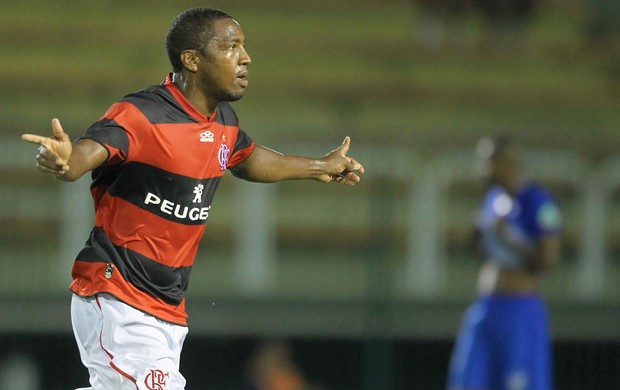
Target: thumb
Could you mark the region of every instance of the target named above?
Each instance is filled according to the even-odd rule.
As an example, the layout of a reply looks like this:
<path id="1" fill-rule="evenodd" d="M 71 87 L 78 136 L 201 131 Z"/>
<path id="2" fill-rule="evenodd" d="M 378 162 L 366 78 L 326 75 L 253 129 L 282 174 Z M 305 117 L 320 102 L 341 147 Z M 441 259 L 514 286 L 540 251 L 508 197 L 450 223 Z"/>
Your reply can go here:
<path id="1" fill-rule="evenodd" d="M 338 150 L 343 157 L 346 156 L 350 146 L 350 137 L 348 136 L 346 136 L 343 142 L 339 148 L 338 149 Z"/>
<path id="2" fill-rule="evenodd" d="M 54 136 L 55 137 L 60 140 L 63 141 L 68 139 L 68 135 L 65 133 L 59 120 L 59 119 L 55 118 L 53 119 L 52 120 L 52 128 Z"/>

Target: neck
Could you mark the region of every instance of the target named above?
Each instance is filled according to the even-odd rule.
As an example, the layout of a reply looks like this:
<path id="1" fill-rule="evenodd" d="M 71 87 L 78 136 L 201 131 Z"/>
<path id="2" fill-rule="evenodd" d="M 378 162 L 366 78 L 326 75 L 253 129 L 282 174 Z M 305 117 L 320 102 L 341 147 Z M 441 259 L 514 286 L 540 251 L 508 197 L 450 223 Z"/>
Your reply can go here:
<path id="1" fill-rule="evenodd" d="M 510 179 L 496 180 L 491 183 L 500 186 L 511 195 L 515 195 L 518 191 L 521 185 L 521 181 L 517 178 L 512 178 Z"/>
<path id="2" fill-rule="evenodd" d="M 203 88 L 200 88 L 200 83 L 194 77 L 188 76 L 184 73 L 180 72 L 181 73 L 173 73 L 172 77 L 172 81 L 193 107 L 207 117 L 213 115 L 218 103 L 217 101 L 210 101 L 205 94 Z"/>

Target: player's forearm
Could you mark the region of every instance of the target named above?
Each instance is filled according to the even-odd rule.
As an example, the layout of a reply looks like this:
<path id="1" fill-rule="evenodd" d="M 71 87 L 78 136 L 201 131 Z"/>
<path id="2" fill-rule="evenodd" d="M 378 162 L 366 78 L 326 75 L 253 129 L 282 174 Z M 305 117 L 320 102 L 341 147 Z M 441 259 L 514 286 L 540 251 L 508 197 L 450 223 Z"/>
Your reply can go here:
<path id="1" fill-rule="evenodd" d="M 264 172 L 264 178 L 271 181 L 273 181 L 307 179 L 319 179 L 325 172 L 325 165 L 321 160 L 309 157 L 287 155 L 283 155 L 275 161 L 274 161 L 272 169 L 269 169 Z"/>
<path id="2" fill-rule="evenodd" d="M 283 154 L 261 146 L 257 145 L 251 156 L 237 167 L 233 168 L 233 175 L 249 181 L 268 183 L 286 180 L 309 179 L 314 179 L 319 180 L 321 176 L 325 174 L 325 163 L 319 159 L 308 157 L 288 155 Z"/>
<path id="3" fill-rule="evenodd" d="M 85 167 L 81 160 L 75 159 L 70 159 L 68 163 L 69 169 L 64 172 L 65 173 L 59 174 L 55 174 L 54 177 L 56 179 L 65 182 L 71 182 L 75 181 L 84 175 L 88 171 Z"/>
<path id="4" fill-rule="evenodd" d="M 86 173 L 96 168 L 102 164 L 107 157 L 107 151 L 100 145 L 94 141 L 90 140 L 84 140 L 74 143 L 70 158 L 67 162 L 69 168 L 62 174 L 54 175 L 56 179 L 67 182 L 72 182 L 78 179 Z"/>
<path id="5" fill-rule="evenodd" d="M 315 159 L 307 158 L 296 156 L 282 156 L 282 158 L 274 161 L 267 165 L 256 166 L 257 169 L 246 171 L 242 178 L 251 181 L 265 183 L 270 183 L 287 180 L 314 179 L 318 180 L 322 172 L 321 166 L 321 162 Z"/>

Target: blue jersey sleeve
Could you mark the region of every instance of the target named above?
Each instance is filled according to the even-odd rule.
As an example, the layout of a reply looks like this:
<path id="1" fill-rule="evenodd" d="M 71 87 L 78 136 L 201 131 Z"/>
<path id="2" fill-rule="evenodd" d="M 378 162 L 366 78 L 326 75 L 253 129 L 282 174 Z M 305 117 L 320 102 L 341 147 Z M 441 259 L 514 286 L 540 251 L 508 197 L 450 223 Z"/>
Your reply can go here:
<path id="1" fill-rule="evenodd" d="M 551 195 L 544 189 L 535 185 L 531 185 L 524 188 L 518 195 L 518 200 L 522 208 L 522 214 L 516 221 L 521 227 L 524 232 L 533 240 L 545 235 L 555 235 L 560 234 L 562 227 L 562 219 L 559 207 Z"/>

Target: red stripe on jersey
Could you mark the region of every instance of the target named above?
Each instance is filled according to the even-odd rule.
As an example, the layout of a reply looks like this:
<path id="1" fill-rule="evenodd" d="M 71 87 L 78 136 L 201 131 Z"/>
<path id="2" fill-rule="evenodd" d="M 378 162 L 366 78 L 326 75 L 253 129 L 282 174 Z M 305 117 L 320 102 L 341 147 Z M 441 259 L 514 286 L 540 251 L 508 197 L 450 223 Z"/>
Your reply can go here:
<path id="1" fill-rule="evenodd" d="M 213 161 L 218 161 L 218 154 L 224 145 L 234 152 L 230 157 L 225 168 L 231 167 L 246 159 L 254 149 L 254 143 L 241 150 L 234 150 L 239 130 L 237 126 L 226 126 L 216 122 L 185 123 L 179 124 L 151 124 L 140 110 L 132 104 L 127 102 L 120 102 L 114 104 L 106 114 L 106 118 L 113 119 L 127 131 L 129 140 L 129 153 L 126 160 L 140 162 L 159 167 L 164 167 L 169 172 L 199 179 L 223 176 L 226 171 L 219 165 L 206 162 Z M 118 158 L 118 150 L 108 147 L 111 160 Z M 209 139 L 203 136 L 206 132 L 210 132 Z"/>
<path id="2" fill-rule="evenodd" d="M 120 198 L 111 196 L 106 192 L 99 200 L 95 225 L 102 227 L 114 245 L 125 247 L 164 265 L 174 267 L 191 266 L 193 262 L 206 226 L 205 224 L 195 225 L 185 225 L 164 219 L 154 214 L 132 204 Z"/>
<path id="3" fill-rule="evenodd" d="M 117 120 L 117 118 L 123 118 L 123 125 L 131 143 L 132 133 L 126 131 L 131 128 L 139 128 L 143 127 L 150 128 L 150 123 L 143 113 L 138 108 L 131 104 L 126 102 L 117 102 L 110 107 L 101 119 L 113 119 L 120 125 Z M 105 164 L 111 164 L 123 161 L 129 157 L 121 150 L 112 145 L 103 144 L 110 154 Z"/>
<path id="4" fill-rule="evenodd" d="M 137 309 L 150 314 L 164 321 L 185 326 L 187 325 L 187 315 L 185 309 L 185 299 L 177 306 L 171 305 L 153 296 L 138 289 L 131 284 L 124 280 L 120 272 L 113 272 L 110 279 L 106 278 L 106 263 L 80 261 L 79 259 L 74 262 L 72 273 L 74 279 L 70 287 L 71 291 L 80 296 L 87 297 L 100 293 L 105 292 L 109 293 L 129 305 Z"/>
<path id="5" fill-rule="evenodd" d="M 217 122 L 175 125 L 153 125 L 152 130 L 149 137 L 141 137 L 143 141 L 136 147 L 144 151 L 132 160 L 155 166 L 165 167 L 168 172 L 201 179 L 223 176 L 226 171 L 218 164 L 207 164 L 208 161 L 218 161 L 218 155 L 223 144 L 232 151 L 237 137 L 238 129 L 235 127 L 222 125 Z M 201 142 L 201 134 L 210 131 L 213 135 L 213 142 Z M 130 143 L 130 155 L 132 148 L 137 146 Z M 244 153 L 241 160 L 247 158 Z"/>
<path id="6" fill-rule="evenodd" d="M 108 292 L 131 306 L 169 322 L 186 325 L 184 293 L 200 240 L 205 230 L 205 216 L 201 215 L 200 220 L 186 219 L 183 210 L 192 210 L 197 207 L 206 214 L 218 182 L 226 170 L 246 159 L 254 151 L 254 144 L 250 137 L 238 127 L 238 120 L 233 108 L 226 102 L 221 103 L 212 117 L 208 118 L 193 108 L 168 77 L 164 85 L 154 86 L 127 96 L 111 106 L 102 119 L 89 128 L 83 137 L 92 139 L 103 144 L 111 154 L 105 164 L 93 171 L 94 184 L 91 189 L 95 205 L 96 221 L 92 239 L 105 246 L 108 239 L 114 247 L 124 248 L 157 263 L 152 269 L 135 270 L 130 267 L 134 259 L 118 250 L 120 258 L 95 249 L 96 245 L 86 245 L 76 260 L 73 270 L 74 280 L 70 288 L 78 295 L 90 296 L 100 292 Z M 166 281 L 182 276 L 178 284 L 179 291 L 171 291 Z M 105 266 L 114 262 L 118 264 L 111 278 L 106 278 Z M 161 208 L 154 202 L 146 203 L 146 196 L 161 196 Z M 156 276 L 147 273 L 165 271 L 171 278 Z M 179 212 L 169 219 L 171 208 L 179 206 Z M 145 173 L 137 179 L 131 175 Z M 194 194 L 200 201 L 193 201 Z M 141 283 L 140 277 L 149 283 Z"/>

